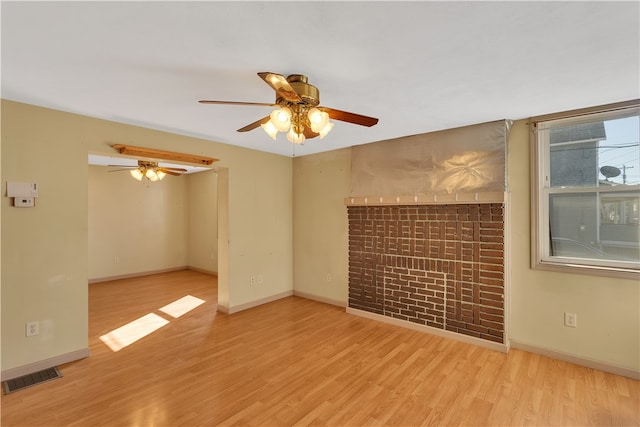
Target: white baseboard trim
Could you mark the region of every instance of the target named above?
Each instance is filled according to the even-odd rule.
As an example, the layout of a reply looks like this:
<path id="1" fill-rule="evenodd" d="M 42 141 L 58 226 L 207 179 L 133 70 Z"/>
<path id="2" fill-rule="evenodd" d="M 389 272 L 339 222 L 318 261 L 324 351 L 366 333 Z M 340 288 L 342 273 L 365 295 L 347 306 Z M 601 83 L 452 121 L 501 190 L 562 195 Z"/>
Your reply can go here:
<path id="1" fill-rule="evenodd" d="M 350 314 L 402 327 L 451 339 L 505 353 L 508 353 L 508 345 L 497 343 L 474 337 L 464 335 L 436 328 L 386 316 L 348 307 L 345 311 Z"/>
<path id="2" fill-rule="evenodd" d="M 288 291 L 246 303 L 235 306 L 229 307 L 222 305 L 218 304 L 218 311 L 227 314 L 231 314 L 235 313 L 252 308 L 275 301 L 284 298 L 288 297 L 293 295 L 293 291 Z"/>
<path id="3" fill-rule="evenodd" d="M 640 380 L 640 370 L 636 370 L 629 368 L 588 358 L 569 353 L 562 352 L 542 347 L 517 340 L 511 339 L 510 342 L 511 348 L 520 350 L 548 357 L 559 360 L 594 369 L 622 376 L 636 380 Z"/>
<path id="4" fill-rule="evenodd" d="M 193 271 L 201 273 L 206 274 L 212 275 L 217 277 L 218 273 L 215 271 L 209 270 L 191 266 L 188 266 L 187 269 Z"/>
<path id="5" fill-rule="evenodd" d="M 89 357 L 89 348 L 79 350 L 54 357 L 31 363 L 21 366 L 4 370 L 1 372 L 0 377 L 2 381 L 8 380 L 57 366 L 63 364 L 71 362 Z"/>
<path id="6" fill-rule="evenodd" d="M 312 294 L 304 292 L 294 290 L 293 295 L 299 297 L 316 301 L 332 305 L 344 308 L 348 305 L 346 302 L 341 301 Z"/>
<path id="7" fill-rule="evenodd" d="M 182 267 L 177 267 L 165 269 L 134 273 L 126 274 L 122 275 L 105 277 L 99 278 L 89 279 L 88 282 L 90 284 L 103 282 L 130 278 L 146 276 L 156 274 L 178 271 L 186 270 L 191 269 L 187 266 L 180 266 Z"/>

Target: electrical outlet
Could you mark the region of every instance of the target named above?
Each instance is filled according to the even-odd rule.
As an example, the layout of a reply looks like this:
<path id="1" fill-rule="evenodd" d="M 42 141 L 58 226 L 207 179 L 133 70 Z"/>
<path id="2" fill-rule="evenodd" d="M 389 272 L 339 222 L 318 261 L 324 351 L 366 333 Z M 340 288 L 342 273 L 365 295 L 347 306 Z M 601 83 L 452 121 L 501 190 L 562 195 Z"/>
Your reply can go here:
<path id="1" fill-rule="evenodd" d="M 571 327 L 576 328 L 577 326 L 577 315 L 578 314 L 565 312 L 564 315 L 564 325 L 567 327 Z"/>
<path id="2" fill-rule="evenodd" d="M 26 335 L 27 337 L 31 336 L 35 336 L 39 335 L 39 322 L 37 321 L 32 321 L 30 322 L 26 322 Z"/>
<path id="3" fill-rule="evenodd" d="M 326 280 L 327 282 L 331 282 L 332 280 L 332 276 L 329 272 L 326 276 Z"/>
<path id="4" fill-rule="evenodd" d="M 114 259 L 114 264 L 118 264 L 120 262 L 120 258 L 117 256 L 115 256 Z"/>
<path id="5" fill-rule="evenodd" d="M 257 284 L 260 285 L 263 283 L 263 278 L 262 274 L 261 274 L 257 276 Z"/>
<path id="6" fill-rule="evenodd" d="M 250 286 L 255 286 L 256 284 L 256 276 L 252 275 L 251 277 L 250 275 Z"/>

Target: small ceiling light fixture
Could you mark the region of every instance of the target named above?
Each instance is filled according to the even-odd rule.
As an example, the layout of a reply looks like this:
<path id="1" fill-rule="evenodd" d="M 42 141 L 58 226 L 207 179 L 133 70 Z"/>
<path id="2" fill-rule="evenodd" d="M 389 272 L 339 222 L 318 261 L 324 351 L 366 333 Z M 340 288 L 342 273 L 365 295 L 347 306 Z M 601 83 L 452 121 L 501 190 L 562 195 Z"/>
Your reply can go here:
<path id="1" fill-rule="evenodd" d="M 166 175 L 166 168 L 159 167 L 157 162 L 138 161 L 138 167 L 134 169 L 130 170 L 130 174 L 135 180 L 141 181 L 145 178 L 152 182 L 156 182 L 162 180 Z M 181 172 L 184 169 L 180 169 Z"/>

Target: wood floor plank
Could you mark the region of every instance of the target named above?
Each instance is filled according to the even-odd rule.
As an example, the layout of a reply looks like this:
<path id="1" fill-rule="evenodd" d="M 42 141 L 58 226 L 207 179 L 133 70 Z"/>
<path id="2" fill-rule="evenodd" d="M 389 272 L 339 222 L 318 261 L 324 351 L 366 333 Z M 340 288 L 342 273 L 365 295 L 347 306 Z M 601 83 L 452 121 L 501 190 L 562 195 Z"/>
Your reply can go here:
<path id="1" fill-rule="evenodd" d="M 506 354 L 346 314 L 345 309 L 293 296 L 231 315 L 217 312 L 216 277 L 188 270 L 93 284 L 89 286 L 90 358 L 60 366 L 64 377 L 2 397 L 2 426 L 290 426 L 313 426 L 548 425 L 613 425 L 636 426 L 640 424 L 640 389 L 637 381 L 514 349 Z M 169 321 L 165 326 L 114 353 L 99 337 L 150 313 Z M 188 295 L 204 300 L 203 304 L 175 319 L 159 309 Z"/>

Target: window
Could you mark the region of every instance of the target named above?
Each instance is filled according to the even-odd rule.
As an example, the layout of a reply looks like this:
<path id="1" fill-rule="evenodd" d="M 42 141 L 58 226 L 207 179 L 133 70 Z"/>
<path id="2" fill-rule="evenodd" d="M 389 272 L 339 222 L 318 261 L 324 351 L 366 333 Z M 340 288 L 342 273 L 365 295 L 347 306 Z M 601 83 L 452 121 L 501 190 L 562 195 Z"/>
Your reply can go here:
<path id="1" fill-rule="evenodd" d="M 640 102 L 634 101 L 602 107 L 532 118 L 532 267 L 640 279 Z"/>

